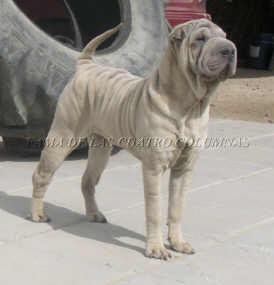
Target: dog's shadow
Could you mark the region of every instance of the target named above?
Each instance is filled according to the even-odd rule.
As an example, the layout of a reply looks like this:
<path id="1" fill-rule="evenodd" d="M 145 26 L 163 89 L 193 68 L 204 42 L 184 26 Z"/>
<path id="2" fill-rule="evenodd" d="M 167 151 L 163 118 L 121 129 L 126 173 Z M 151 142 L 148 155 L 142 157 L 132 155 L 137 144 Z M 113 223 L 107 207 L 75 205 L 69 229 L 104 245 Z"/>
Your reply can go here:
<path id="1" fill-rule="evenodd" d="M 109 223 L 105 224 L 83 223 L 88 220 L 83 215 L 62 207 L 54 205 L 50 203 L 45 203 L 45 207 L 52 220 L 49 225 L 56 230 L 58 229 L 80 237 L 98 241 L 103 243 L 112 244 L 116 246 L 124 247 L 138 252 L 143 254 L 144 250 L 140 247 L 121 241 L 120 238 L 130 238 L 139 240 L 143 242 L 145 241 L 145 237 L 143 235 L 127 229 L 121 226 Z M 0 209 L 25 220 L 31 204 L 31 199 L 26 197 L 9 195 L 0 191 Z M 34 227 L 35 223 L 33 223 Z"/>

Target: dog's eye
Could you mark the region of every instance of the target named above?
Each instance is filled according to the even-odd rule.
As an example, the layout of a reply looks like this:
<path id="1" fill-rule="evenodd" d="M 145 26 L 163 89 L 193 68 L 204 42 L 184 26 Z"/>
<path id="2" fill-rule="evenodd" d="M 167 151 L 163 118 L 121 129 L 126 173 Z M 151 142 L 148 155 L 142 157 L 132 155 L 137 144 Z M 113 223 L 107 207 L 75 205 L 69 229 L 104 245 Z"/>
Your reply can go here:
<path id="1" fill-rule="evenodd" d="M 203 42 L 207 41 L 206 40 L 206 37 L 203 35 L 199 35 L 201 36 L 197 37 L 196 41 Z"/>

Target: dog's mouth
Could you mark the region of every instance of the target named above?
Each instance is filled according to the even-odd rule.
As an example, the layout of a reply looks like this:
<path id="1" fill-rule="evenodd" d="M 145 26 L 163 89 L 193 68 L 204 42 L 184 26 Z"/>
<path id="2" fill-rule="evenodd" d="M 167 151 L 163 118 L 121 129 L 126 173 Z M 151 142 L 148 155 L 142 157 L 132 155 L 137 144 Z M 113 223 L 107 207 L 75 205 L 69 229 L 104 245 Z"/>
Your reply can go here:
<path id="1" fill-rule="evenodd" d="M 205 46 L 201 53 L 197 63 L 197 66 L 202 79 L 208 82 L 217 81 L 222 81 L 228 78 L 233 76 L 236 72 L 237 58 L 237 51 L 235 45 L 231 42 L 224 39 L 219 40 L 213 40 Z"/>
<path id="2" fill-rule="evenodd" d="M 225 80 L 232 77 L 236 74 L 236 61 L 232 61 L 228 62 L 224 69 L 220 72 L 219 79 L 221 80 Z"/>
<path id="3" fill-rule="evenodd" d="M 231 64 L 227 64 L 227 65 L 221 72 L 219 76 L 220 79 L 223 80 L 224 80 L 232 76 L 233 76 L 231 69 L 232 71 L 232 69 L 230 65 Z"/>
<path id="4" fill-rule="evenodd" d="M 221 62 L 211 62 L 202 68 L 201 75 L 202 79 L 205 81 L 209 82 L 216 81 L 216 80 L 223 81 L 235 75 L 236 71 L 236 62 L 232 61 L 234 62 L 229 62 L 225 63 Z"/>

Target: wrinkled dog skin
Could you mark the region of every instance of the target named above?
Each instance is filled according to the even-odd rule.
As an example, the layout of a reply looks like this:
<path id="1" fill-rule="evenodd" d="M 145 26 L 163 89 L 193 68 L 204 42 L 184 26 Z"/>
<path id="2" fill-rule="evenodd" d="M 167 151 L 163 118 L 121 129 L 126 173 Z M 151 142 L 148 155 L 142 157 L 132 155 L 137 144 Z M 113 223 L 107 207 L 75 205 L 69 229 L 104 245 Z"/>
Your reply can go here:
<path id="1" fill-rule="evenodd" d="M 181 228 L 182 209 L 184 193 L 189 186 L 194 163 L 199 149 L 193 142 L 204 140 L 207 135 L 210 100 L 220 82 L 236 73 L 236 46 L 226 38 L 226 34 L 215 24 L 207 20 L 195 20 L 174 28 L 169 37 L 169 45 L 165 55 L 157 70 L 146 80 L 133 75 L 124 70 L 107 67 L 96 63 L 92 56 L 98 45 L 111 35 L 120 29 L 117 27 L 94 39 L 84 50 L 79 59 L 76 73 L 61 95 L 51 129 L 48 135 L 47 141 L 62 139 L 62 144 L 53 146 L 47 143 L 42 153 L 40 162 L 33 176 L 33 197 L 31 213 L 31 219 L 36 222 L 49 222 L 43 207 L 43 198 L 54 173 L 76 146 L 70 143 L 72 138 L 88 138 L 97 142 L 90 147 L 87 168 L 82 179 L 82 192 L 84 197 L 87 217 L 90 221 L 102 223 L 107 221 L 98 208 L 95 198 L 95 187 L 107 163 L 112 145 L 117 145 L 126 149 L 142 162 L 144 186 L 147 238 L 145 255 L 149 257 L 168 260 L 172 254 L 165 248 L 161 230 L 160 180 L 164 172 L 170 168 L 168 223 L 168 239 L 172 250 L 188 254 L 195 253 L 190 244 L 185 241 Z"/>

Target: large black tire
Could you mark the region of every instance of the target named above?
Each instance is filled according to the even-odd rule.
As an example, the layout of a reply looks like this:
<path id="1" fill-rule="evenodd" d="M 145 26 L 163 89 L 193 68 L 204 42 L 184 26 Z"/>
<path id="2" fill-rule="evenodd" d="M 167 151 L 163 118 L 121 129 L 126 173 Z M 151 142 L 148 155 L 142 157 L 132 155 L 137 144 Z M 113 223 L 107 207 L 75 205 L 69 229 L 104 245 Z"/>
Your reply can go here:
<path id="1" fill-rule="evenodd" d="M 61 44 L 43 32 L 30 21 L 11 0 L 0 0 L 0 136 L 6 137 L 29 138 L 38 138 L 45 137 L 52 120 L 58 98 L 62 90 L 74 72 L 77 52 Z M 166 46 L 167 32 L 164 15 L 163 0 L 120 0 L 121 16 L 124 25 L 119 35 L 109 48 L 98 53 L 95 60 L 106 65 L 124 68 L 137 75 L 145 76 L 151 72 L 158 63 Z"/>

